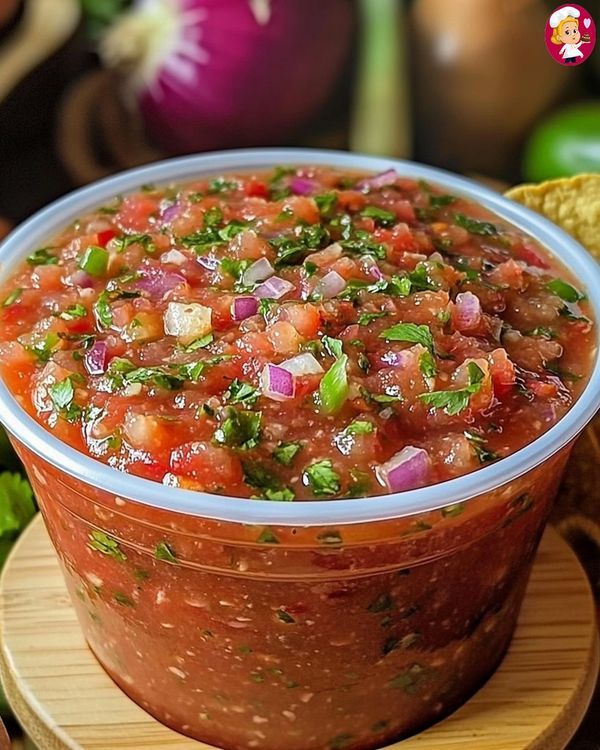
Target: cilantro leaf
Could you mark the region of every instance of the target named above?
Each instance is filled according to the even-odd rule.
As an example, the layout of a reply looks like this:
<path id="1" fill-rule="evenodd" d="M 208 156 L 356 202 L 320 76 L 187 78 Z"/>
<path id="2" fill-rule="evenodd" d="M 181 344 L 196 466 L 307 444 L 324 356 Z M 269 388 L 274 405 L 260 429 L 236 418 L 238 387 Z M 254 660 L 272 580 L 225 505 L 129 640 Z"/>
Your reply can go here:
<path id="1" fill-rule="evenodd" d="M 497 460 L 499 457 L 497 453 L 490 451 L 487 447 L 487 442 L 484 437 L 483 437 L 474 431 L 465 430 L 463 434 L 467 439 L 480 462 L 480 463 L 484 463 Z"/>
<path id="2" fill-rule="evenodd" d="M 494 236 L 499 234 L 499 231 L 496 226 L 489 222 L 476 220 L 461 213 L 455 213 L 454 216 L 455 223 L 459 226 L 465 229 L 470 233 L 482 236 Z"/>
<path id="3" fill-rule="evenodd" d="M 281 442 L 274 450 L 272 454 L 273 457 L 276 461 L 285 466 L 290 466 L 296 455 L 303 449 L 303 444 L 299 442 Z"/>
<path id="4" fill-rule="evenodd" d="M 392 212 L 377 206 L 371 205 L 367 205 L 361 212 L 361 216 L 373 219 L 376 225 L 384 227 L 389 227 L 394 225 L 397 221 L 396 215 Z"/>
<path id="5" fill-rule="evenodd" d="M 258 462 L 248 461 L 243 461 L 242 464 L 244 475 L 244 480 L 248 485 L 261 491 L 260 499 L 264 499 L 272 501 L 283 501 L 288 502 L 293 500 L 295 496 L 293 491 L 289 488 L 284 486 L 278 477 L 267 469 L 264 465 Z"/>
<path id="6" fill-rule="evenodd" d="M 86 317 L 87 313 L 87 309 L 83 304 L 77 303 L 70 306 L 57 316 L 64 320 L 72 320 Z"/>
<path id="7" fill-rule="evenodd" d="M 177 558 L 170 544 L 165 541 L 161 541 L 156 545 L 155 550 L 155 559 L 161 560 L 172 563 L 174 564 L 178 562 Z"/>
<path id="8" fill-rule="evenodd" d="M 116 539 L 99 530 L 93 530 L 89 535 L 89 539 L 88 546 L 92 549 L 98 551 L 107 556 L 113 557 L 116 560 L 121 561 L 125 561 L 127 557 L 120 547 Z"/>
<path id="9" fill-rule="evenodd" d="M 389 313 L 385 311 L 380 312 L 361 312 L 358 317 L 358 324 L 364 326 L 368 325 L 374 320 L 385 317 L 389 315 Z"/>
<path id="10" fill-rule="evenodd" d="M 256 447 L 260 443 L 262 412 L 242 411 L 237 410 L 232 407 L 228 407 L 225 412 L 227 415 L 215 431 L 213 436 L 215 441 L 219 444 L 246 450 Z"/>
<path id="11" fill-rule="evenodd" d="M 1 303 L 1 307 L 8 307 L 12 305 L 21 297 L 24 288 L 17 288 L 11 292 Z"/>
<path id="12" fill-rule="evenodd" d="M 26 258 L 28 264 L 33 266 L 52 265 L 58 264 L 58 257 L 49 251 L 54 248 L 42 247 L 35 251 Z"/>
<path id="13" fill-rule="evenodd" d="M 325 193 L 314 196 L 315 203 L 316 203 L 321 215 L 326 215 L 330 214 L 337 203 L 338 198 L 336 192 L 328 192 L 330 193 Z"/>
<path id="14" fill-rule="evenodd" d="M 556 278 L 546 284 L 546 288 L 565 302 L 576 303 L 582 300 L 586 299 L 586 295 L 581 292 L 570 284 L 560 279 Z"/>
<path id="15" fill-rule="evenodd" d="M 469 384 L 464 388 L 455 390 L 435 391 L 418 395 L 419 397 L 426 404 L 445 411 L 448 415 L 453 416 L 468 408 L 471 395 L 478 392 L 481 388 L 485 374 L 477 364 L 473 362 L 469 362 L 467 366 L 469 377 Z"/>
<path id="16" fill-rule="evenodd" d="M 225 400 L 233 404 L 237 403 L 249 406 L 254 406 L 260 395 L 260 391 L 251 385 L 236 378 L 233 380 L 224 394 Z"/>
<path id="17" fill-rule="evenodd" d="M 420 344 L 430 351 L 433 351 L 433 337 L 429 326 L 425 325 L 419 325 L 412 323 L 399 323 L 385 330 L 379 334 L 379 338 L 382 338 L 388 341 L 399 341 Z"/>
<path id="18" fill-rule="evenodd" d="M 332 460 L 324 459 L 315 462 L 306 467 L 303 473 L 303 480 L 305 485 L 309 486 L 317 497 L 336 495 L 340 490 L 341 486 L 339 474 L 333 468 Z"/>
<path id="19" fill-rule="evenodd" d="M 373 423 L 367 420 L 359 420 L 357 419 L 352 422 L 344 429 L 344 433 L 351 435 L 364 435 L 373 433 L 375 429 Z"/>
<path id="20" fill-rule="evenodd" d="M 434 378 L 437 373 L 437 367 L 435 359 L 429 350 L 422 353 L 419 359 L 419 368 L 425 378 Z"/>

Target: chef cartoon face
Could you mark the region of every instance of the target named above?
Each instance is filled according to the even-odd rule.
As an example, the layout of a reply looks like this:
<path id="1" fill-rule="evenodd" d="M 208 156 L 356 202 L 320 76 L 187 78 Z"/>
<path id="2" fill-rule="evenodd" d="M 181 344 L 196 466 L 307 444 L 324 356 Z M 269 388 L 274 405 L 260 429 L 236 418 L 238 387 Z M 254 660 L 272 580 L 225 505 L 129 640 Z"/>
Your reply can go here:
<path id="1" fill-rule="evenodd" d="M 579 23 L 578 19 L 567 15 L 563 20 L 559 22 L 552 36 L 552 41 L 556 44 L 577 44 L 581 39 L 581 34 L 579 30 Z"/>

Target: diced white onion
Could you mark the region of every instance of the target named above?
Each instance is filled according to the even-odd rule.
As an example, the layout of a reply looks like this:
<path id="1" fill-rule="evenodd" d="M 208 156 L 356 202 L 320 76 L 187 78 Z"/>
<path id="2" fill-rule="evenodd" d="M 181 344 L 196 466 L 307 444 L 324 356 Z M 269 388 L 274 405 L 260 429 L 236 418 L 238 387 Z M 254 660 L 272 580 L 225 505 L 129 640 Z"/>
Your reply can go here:
<path id="1" fill-rule="evenodd" d="M 170 302 L 164 315 L 164 323 L 165 333 L 176 337 L 184 344 L 206 335 L 212 331 L 212 308 L 196 303 L 188 303 Z"/>

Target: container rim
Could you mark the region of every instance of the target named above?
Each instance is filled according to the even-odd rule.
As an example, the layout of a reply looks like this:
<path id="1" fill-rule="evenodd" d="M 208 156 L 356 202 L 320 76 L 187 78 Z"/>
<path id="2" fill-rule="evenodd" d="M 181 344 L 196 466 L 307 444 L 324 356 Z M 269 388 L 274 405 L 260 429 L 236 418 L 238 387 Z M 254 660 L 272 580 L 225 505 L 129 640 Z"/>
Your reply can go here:
<path id="1" fill-rule="evenodd" d="M 559 422 L 529 445 L 495 463 L 469 474 L 435 485 L 405 492 L 354 499 L 283 503 L 230 497 L 171 487 L 121 472 L 66 445 L 34 420 L 20 405 L 0 379 L 0 421 L 13 436 L 30 450 L 66 474 L 94 487 L 135 502 L 165 510 L 189 514 L 227 522 L 255 524 L 318 526 L 369 522 L 407 516 L 430 511 L 484 494 L 526 473 L 563 448 L 578 435 L 600 407 L 600 363 L 597 332 L 596 361 L 587 386 L 575 404 Z M 46 240 L 80 215 L 91 211 L 116 195 L 132 191 L 147 183 L 164 184 L 217 173 L 259 170 L 282 164 L 312 164 L 377 172 L 394 167 L 402 177 L 430 180 L 445 189 L 474 200 L 536 239 L 571 270 L 587 290 L 596 320 L 600 322 L 600 265 L 574 239 L 547 219 L 471 180 L 443 170 L 403 160 L 328 150 L 264 148 L 225 151 L 171 159 L 123 172 L 74 191 L 39 211 L 13 231 L 0 246 L 0 281 L 34 247 Z"/>

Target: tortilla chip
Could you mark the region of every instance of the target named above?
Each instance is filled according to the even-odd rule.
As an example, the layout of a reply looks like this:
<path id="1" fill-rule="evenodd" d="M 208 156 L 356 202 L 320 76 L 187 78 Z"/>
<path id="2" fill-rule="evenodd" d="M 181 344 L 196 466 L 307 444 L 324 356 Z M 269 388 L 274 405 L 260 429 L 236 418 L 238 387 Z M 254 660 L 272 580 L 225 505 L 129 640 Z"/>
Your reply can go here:
<path id="1" fill-rule="evenodd" d="M 514 187 L 504 193 L 507 197 L 528 207 L 545 216 L 568 232 L 593 254 L 600 261 L 600 174 L 582 174 L 574 177 L 556 179 L 537 184 L 527 184 Z"/>

